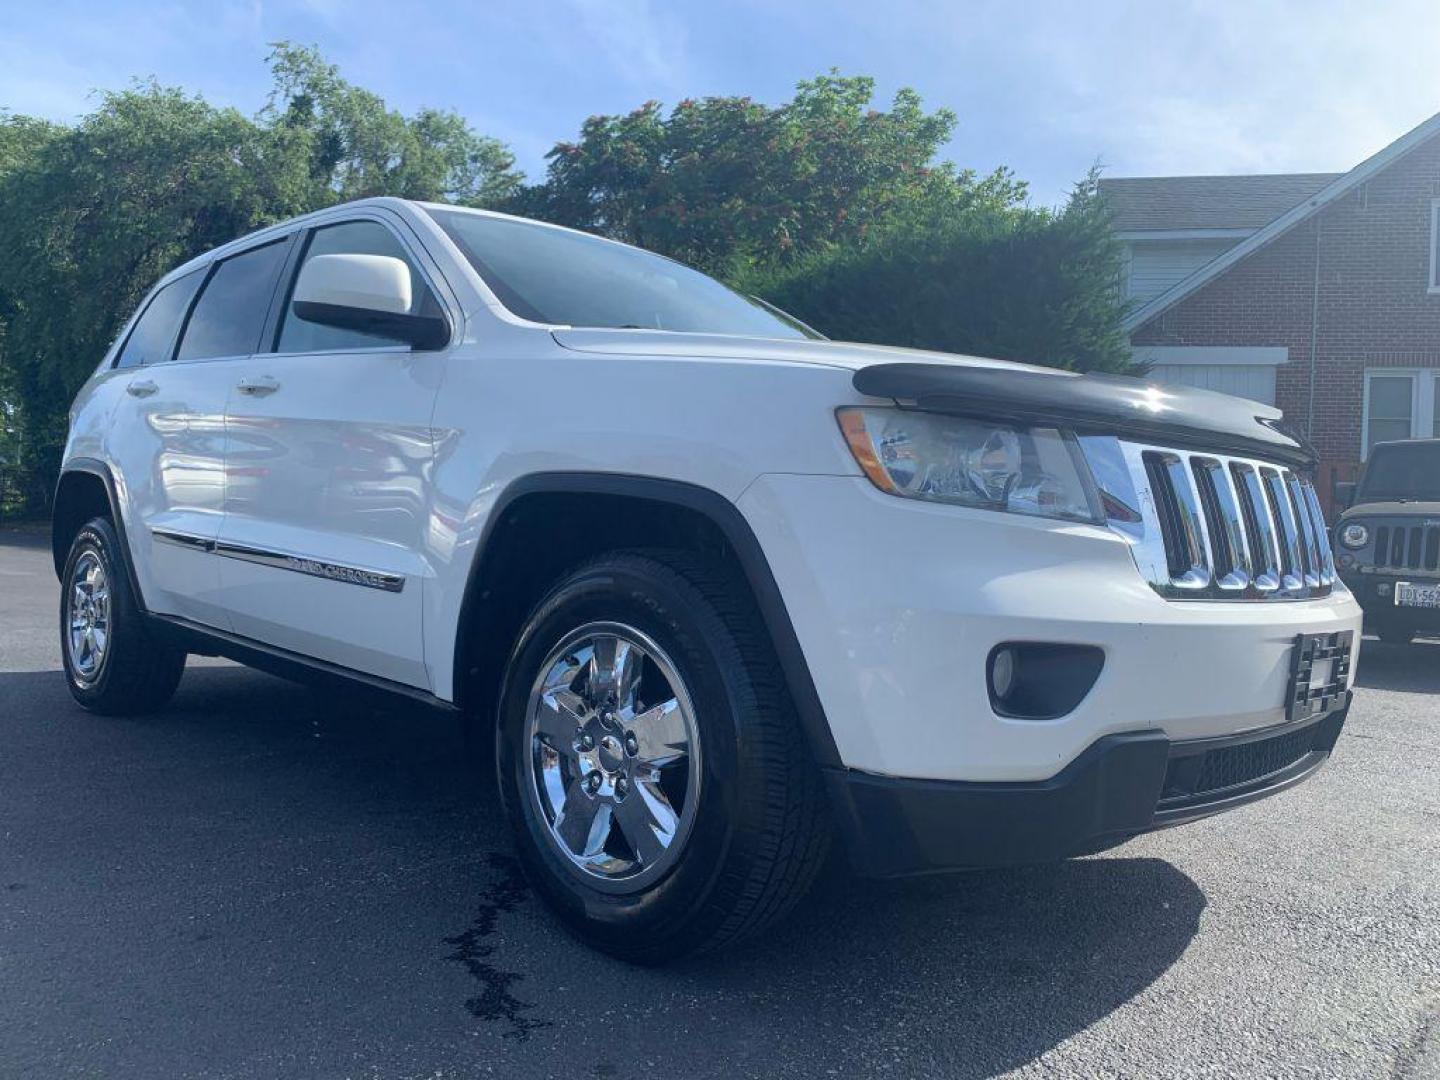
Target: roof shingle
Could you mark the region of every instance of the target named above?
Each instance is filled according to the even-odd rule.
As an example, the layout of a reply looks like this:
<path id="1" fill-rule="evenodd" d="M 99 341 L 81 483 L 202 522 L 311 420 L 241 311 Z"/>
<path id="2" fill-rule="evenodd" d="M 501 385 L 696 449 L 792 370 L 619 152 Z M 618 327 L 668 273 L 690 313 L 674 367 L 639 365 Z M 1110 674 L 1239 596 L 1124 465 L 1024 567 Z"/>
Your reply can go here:
<path id="1" fill-rule="evenodd" d="M 1099 186 L 1114 216 L 1113 229 L 1120 231 L 1239 228 L 1258 229 L 1290 210 L 1342 175 L 1338 173 L 1305 173 L 1221 176 L 1102 178 Z"/>

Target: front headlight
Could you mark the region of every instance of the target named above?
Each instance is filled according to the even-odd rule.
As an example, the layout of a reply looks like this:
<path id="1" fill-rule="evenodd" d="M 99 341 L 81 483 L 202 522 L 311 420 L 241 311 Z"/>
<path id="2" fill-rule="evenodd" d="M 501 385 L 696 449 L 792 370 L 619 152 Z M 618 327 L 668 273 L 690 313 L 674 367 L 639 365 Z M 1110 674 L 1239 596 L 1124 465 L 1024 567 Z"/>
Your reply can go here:
<path id="1" fill-rule="evenodd" d="M 1357 523 L 1348 523 L 1342 529 L 1340 535 L 1341 542 L 1344 546 L 1353 550 L 1362 548 L 1368 543 L 1369 537 L 1368 529 L 1365 525 Z"/>
<path id="2" fill-rule="evenodd" d="M 1074 436 L 1057 428 L 1024 426 L 892 408 L 844 408 L 836 412 L 846 441 L 865 474 L 881 490 L 898 496 L 1029 515 L 1092 522 L 1103 521 L 1097 492 Z"/>

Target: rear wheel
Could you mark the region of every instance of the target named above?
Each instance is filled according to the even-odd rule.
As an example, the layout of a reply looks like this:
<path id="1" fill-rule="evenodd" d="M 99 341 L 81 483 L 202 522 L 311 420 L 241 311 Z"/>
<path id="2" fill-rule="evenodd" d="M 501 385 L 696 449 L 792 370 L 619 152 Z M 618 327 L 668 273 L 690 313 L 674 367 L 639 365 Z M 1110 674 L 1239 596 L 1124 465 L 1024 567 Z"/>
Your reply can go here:
<path id="1" fill-rule="evenodd" d="M 60 630 L 62 661 L 70 692 L 77 702 L 90 711 L 112 715 L 147 713 L 159 709 L 172 697 L 184 669 L 185 654 L 155 640 L 145 624 L 124 566 L 124 553 L 111 521 L 99 516 L 84 524 L 74 537 L 63 573 L 60 609 Z"/>
<path id="2" fill-rule="evenodd" d="M 754 933 L 787 911 L 806 892 L 827 851 L 828 825 L 818 772 L 807 753 L 773 653 L 747 595 L 719 566 L 685 553 L 612 553 L 579 568 L 557 584 L 531 615 L 512 656 L 502 697 L 497 753 L 500 784 L 524 867 L 538 891 L 581 938 L 605 951 L 640 963 L 664 962 Z"/>

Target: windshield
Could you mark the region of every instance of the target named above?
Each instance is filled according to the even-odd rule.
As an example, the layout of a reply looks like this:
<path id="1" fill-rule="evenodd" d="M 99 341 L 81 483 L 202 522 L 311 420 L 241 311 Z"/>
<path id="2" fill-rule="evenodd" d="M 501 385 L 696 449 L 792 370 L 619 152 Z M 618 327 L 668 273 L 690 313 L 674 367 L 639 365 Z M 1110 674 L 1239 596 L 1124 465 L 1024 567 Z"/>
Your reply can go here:
<path id="1" fill-rule="evenodd" d="M 508 310 L 520 317 L 538 322 L 590 328 L 632 328 L 792 339 L 814 337 L 802 325 L 779 312 L 671 259 L 596 237 L 521 220 L 430 207 L 429 211 Z"/>
<path id="2" fill-rule="evenodd" d="M 1362 498 L 1369 501 L 1388 499 L 1405 499 L 1421 501 L 1440 501 L 1440 439 L 1428 441 L 1377 446 L 1372 452 L 1363 480 Z"/>

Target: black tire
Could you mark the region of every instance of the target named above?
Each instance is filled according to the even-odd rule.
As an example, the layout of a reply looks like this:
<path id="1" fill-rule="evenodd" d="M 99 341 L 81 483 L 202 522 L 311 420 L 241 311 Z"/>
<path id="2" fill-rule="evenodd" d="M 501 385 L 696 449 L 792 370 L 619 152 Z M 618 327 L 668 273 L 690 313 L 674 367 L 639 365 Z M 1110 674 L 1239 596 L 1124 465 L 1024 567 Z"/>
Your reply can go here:
<path id="1" fill-rule="evenodd" d="M 1384 643 L 1398 645 L 1410 645 L 1417 634 L 1415 628 L 1402 625 L 1382 623 L 1376 627 L 1377 637 Z"/>
<path id="2" fill-rule="evenodd" d="M 588 944 L 631 962 L 657 965 L 754 935 L 786 913 L 807 892 L 827 855 L 830 835 L 828 810 L 818 770 L 810 757 L 768 636 L 746 588 L 718 562 L 682 552 L 617 552 L 601 556 L 566 575 L 533 610 L 512 653 L 501 694 L 497 740 L 498 783 L 523 866 L 534 887 L 572 931 Z M 691 826 L 665 876 L 620 896 L 587 883 L 555 848 L 533 789 L 524 729 L 532 690 L 551 651 L 577 627 L 598 621 L 623 623 L 644 633 L 665 652 L 688 691 L 698 732 L 700 785 Z"/>
<path id="3" fill-rule="evenodd" d="M 60 605 L 60 646 L 67 684 L 74 699 L 87 710 L 104 715 L 135 715 L 157 711 L 171 699 L 183 672 L 187 654 L 157 641 L 149 630 L 132 589 L 121 542 L 110 520 L 99 516 L 86 523 L 74 536 L 64 569 Z M 91 672 L 78 669 L 68 640 L 74 599 L 74 574 L 82 560 L 96 560 L 103 571 L 108 593 L 106 648 Z"/>

